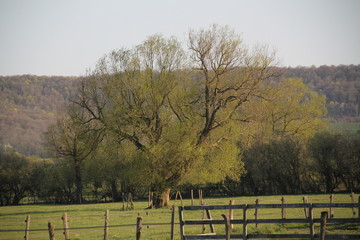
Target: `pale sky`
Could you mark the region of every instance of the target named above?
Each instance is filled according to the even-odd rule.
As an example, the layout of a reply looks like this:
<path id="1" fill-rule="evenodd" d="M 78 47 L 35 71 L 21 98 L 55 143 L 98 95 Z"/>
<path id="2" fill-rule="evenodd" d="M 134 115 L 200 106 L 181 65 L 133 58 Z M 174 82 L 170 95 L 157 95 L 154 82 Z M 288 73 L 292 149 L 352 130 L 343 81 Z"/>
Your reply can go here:
<path id="1" fill-rule="evenodd" d="M 242 36 L 247 45 L 266 44 L 275 49 L 281 66 L 310 66 L 350 64 L 360 64 L 360 0 L 191 0 L 42 0 L 0 0 L 0 75 L 19 75 L 23 74 L 76 76 L 85 75 L 88 68 L 92 69 L 100 57 L 112 50 L 124 47 L 131 48 L 145 40 L 147 36 L 161 32 L 165 37 L 174 36 L 185 43 L 189 29 L 207 28 L 213 24 L 228 25 Z"/>

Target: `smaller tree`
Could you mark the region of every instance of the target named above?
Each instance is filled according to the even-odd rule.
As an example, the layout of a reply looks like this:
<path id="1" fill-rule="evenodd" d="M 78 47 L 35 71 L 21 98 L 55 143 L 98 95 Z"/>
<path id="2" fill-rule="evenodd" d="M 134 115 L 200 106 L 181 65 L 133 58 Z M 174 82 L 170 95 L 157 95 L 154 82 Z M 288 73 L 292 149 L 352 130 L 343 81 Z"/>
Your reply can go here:
<path id="1" fill-rule="evenodd" d="M 248 172 L 243 184 L 247 184 L 246 189 L 252 189 L 252 194 L 291 194 L 303 192 L 302 180 L 304 169 L 304 165 L 302 155 L 302 146 L 297 140 L 289 138 L 285 138 L 277 140 L 274 139 L 266 143 L 261 143 L 259 142 L 255 144 L 245 152 L 244 157 L 245 166 Z"/>
<path id="2" fill-rule="evenodd" d="M 93 126 L 90 130 L 87 125 L 82 124 L 83 115 L 84 113 L 74 105 L 70 105 L 64 115 L 60 115 L 57 119 L 56 124 L 50 126 L 46 134 L 47 142 L 50 150 L 54 152 L 57 157 L 63 158 L 72 162 L 74 169 L 76 189 L 76 202 L 81 203 L 83 198 L 82 194 L 83 190 L 82 175 L 82 169 L 84 160 L 96 149 L 96 145 L 101 141 L 103 135 L 101 130 Z"/>
<path id="3" fill-rule="evenodd" d="M 324 190 L 328 193 L 332 192 L 338 187 L 341 182 L 341 171 L 337 163 L 339 159 L 344 157 L 340 155 L 339 148 L 341 139 L 341 135 L 328 132 L 320 132 L 315 135 L 308 143 L 308 151 L 314 162 L 313 168 L 318 174 L 320 179 L 320 183 L 326 186 Z"/>
<path id="4" fill-rule="evenodd" d="M 30 186 L 30 177 L 32 169 L 32 166 L 29 160 L 25 157 L 15 152 L 3 152 L 1 149 L 0 154 L 0 205 L 15 205 L 19 204 L 21 200 L 25 197 Z"/>

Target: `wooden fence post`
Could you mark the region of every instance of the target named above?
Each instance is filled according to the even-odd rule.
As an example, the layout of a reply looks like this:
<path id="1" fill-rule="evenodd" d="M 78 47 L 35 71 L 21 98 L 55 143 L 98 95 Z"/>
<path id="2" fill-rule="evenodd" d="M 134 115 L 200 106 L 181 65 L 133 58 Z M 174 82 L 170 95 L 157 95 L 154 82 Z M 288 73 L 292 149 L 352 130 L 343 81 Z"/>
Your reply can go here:
<path id="1" fill-rule="evenodd" d="M 212 216 L 210 210 L 208 209 L 206 209 L 207 218 L 210 220 L 212 220 Z M 209 224 L 211 232 L 211 233 L 215 233 L 215 226 L 213 224 Z"/>
<path id="2" fill-rule="evenodd" d="M 309 209 L 309 210 L 308 214 L 309 212 L 309 217 L 310 225 L 309 223 L 310 231 L 310 239 L 313 240 L 315 239 L 315 230 L 313 218 L 313 208 L 311 203 Z"/>
<path id="3" fill-rule="evenodd" d="M 142 223 L 142 219 L 141 217 L 137 217 L 136 230 L 136 240 L 140 240 L 141 235 Z"/>
<path id="4" fill-rule="evenodd" d="M 174 204 L 172 208 L 171 223 L 171 234 L 170 239 L 173 240 L 174 240 L 174 233 L 175 217 L 175 206 Z"/>
<path id="5" fill-rule="evenodd" d="M 205 212 L 206 212 L 204 208 L 202 211 L 202 220 L 206 219 L 205 218 Z M 205 233 L 206 229 L 205 224 L 203 224 L 202 227 L 202 233 Z M 204 204 L 200 204 L 203 206 L 204 206 Z"/>
<path id="6" fill-rule="evenodd" d="M 48 223 L 48 228 L 50 240 L 55 240 L 55 225 L 53 223 L 49 222 Z"/>
<path id="7" fill-rule="evenodd" d="M 233 220 L 233 209 L 230 209 L 229 212 L 229 219 L 230 221 Z M 234 205 L 234 200 L 230 200 L 229 205 L 231 205 L 229 206 Z M 230 229 L 233 229 L 233 224 L 230 224 Z"/>
<path id="8" fill-rule="evenodd" d="M 304 208 L 304 212 L 306 220 L 309 216 L 309 209 L 305 207 Z M 308 199 L 305 195 L 303 198 L 303 203 L 306 204 L 308 203 Z"/>
<path id="9" fill-rule="evenodd" d="M 148 196 L 148 206 L 149 208 L 153 205 L 152 204 L 151 192 L 149 189 Z"/>
<path id="10" fill-rule="evenodd" d="M 360 218 L 360 195 L 358 198 L 358 218 Z"/>
<path id="11" fill-rule="evenodd" d="M 178 209 L 179 214 L 180 230 L 180 240 L 184 240 L 184 233 L 185 235 L 184 226 L 183 218 L 184 220 L 183 211 L 183 206 L 180 206 Z"/>
<path id="12" fill-rule="evenodd" d="M 105 217 L 104 232 L 104 240 L 108 240 L 108 236 L 109 224 L 109 210 L 106 210 L 105 213 Z"/>
<path id="13" fill-rule="evenodd" d="M 199 195 L 199 202 L 200 206 L 203 205 L 203 192 L 200 188 L 198 191 Z"/>
<path id="14" fill-rule="evenodd" d="M 195 205 L 194 204 L 194 200 L 193 189 L 191 189 L 191 206 Z"/>
<path id="15" fill-rule="evenodd" d="M 176 193 L 174 203 L 175 206 L 175 203 L 178 197 L 180 198 L 181 204 L 183 207 L 183 201 L 182 196 L 180 191 L 178 190 Z"/>
<path id="16" fill-rule="evenodd" d="M 282 208 L 282 219 L 285 219 L 286 217 L 286 210 L 283 206 Z M 282 204 L 284 204 L 286 203 L 285 197 L 283 197 L 281 198 Z"/>
<path id="17" fill-rule="evenodd" d="M 246 240 L 247 238 L 247 203 L 244 207 L 243 212 L 243 240 Z"/>
<path id="18" fill-rule="evenodd" d="M 355 203 L 354 198 L 355 197 L 354 192 L 351 192 L 351 196 L 350 194 L 352 204 L 354 204 Z M 356 214 L 355 208 L 354 207 L 352 208 L 353 218 L 355 218 Z"/>
<path id="19" fill-rule="evenodd" d="M 30 224 L 30 215 L 27 215 L 27 217 L 25 221 L 26 222 L 26 226 L 24 239 L 27 240 L 29 240 L 29 236 Z"/>
<path id="20" fill-rule="evenodd" d="M 321 212 L 321 222 L 320 231 L 320 235 L 319 239 L 321 240 L 325 240 L 325 235 L 326 225 L 328 214 L 328 212 Z"/>
<path id="21" fill-rule="evenodd" d="M 63 223 L 64 232 L 63 233 L 65 236 L 65 240 L 70 240 L 70 236 L 69 231 L 68 222 L 67 213 L 65 212 L 62 217 Z"/>
<path id="22" fill-rule="evenodd" d="M 254 216 L 255 214 L 255 220 L 257 221 L 258 219 L 258 208 L 256 208 L 255 211 Z M 256 205 L 259 205 L 259 199 L 256 199 L 255 202 Z M 255 227 L 256 225 L 256 229 L 258 227 L 258 223 L 256 222 Z"/>
<path id="23" fill-rule="evenodd" d="M 330 214 L 330 218 L 333 218 L 334 216 L 334 211 L 332 207 L 329 208 Z M 333 204 L 334 202 L 334 195 L 332 194 L 330 194 L 330 204 Z"/>
<path id="24" fill-rule="evenodd" d="M 230 219 L 224 214 L 220 215 L 224 218 L 225 222 L 225 228 L 226 240 L 230 240 Z"/>

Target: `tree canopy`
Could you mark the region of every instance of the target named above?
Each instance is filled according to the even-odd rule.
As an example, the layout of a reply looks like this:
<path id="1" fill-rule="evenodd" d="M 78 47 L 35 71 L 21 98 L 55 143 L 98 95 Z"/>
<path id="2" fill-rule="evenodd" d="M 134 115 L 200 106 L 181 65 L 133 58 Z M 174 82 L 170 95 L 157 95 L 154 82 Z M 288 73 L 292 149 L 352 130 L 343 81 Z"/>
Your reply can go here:
<path id="1" fill-rule="evenodd" d="M 259 46 L 253 50 L 247 48 L 243 43 L 241 37 L 228 27 L 213 25 L 209 30 L 189 31 L 189 53 L 182 49 L 181 44 L 174 38 L 165 38 L 160 35 L 152 35 L 141 44 L 132 49 L 122 49 L 112 52 L 101 59 L 96 68 L 82 83 L 73 102 L 88 113 L 83 115 L 82 124 L 88 125 L 94 122 L 116 141 L 105 143 L 126 146 L 126 155 L 132 162 L 126 166 L 130 172 L 138 172 L 137 182 L 141 179 L 160 195 L 158 205 L 166 204 L 166 191 L 182 183 L 189 182 L 216 182 L 228 177 L 237 177 L 244 169 L 239 157 L 240 151 L 237 145 L 238 134 L 242 131 L 236 122 L 240 120 L 241 107 L 254 96 L 262 95 L 259 91 L 262 82 L 274 76 L 271 66 L 275 60 L 274 54 Z"/>

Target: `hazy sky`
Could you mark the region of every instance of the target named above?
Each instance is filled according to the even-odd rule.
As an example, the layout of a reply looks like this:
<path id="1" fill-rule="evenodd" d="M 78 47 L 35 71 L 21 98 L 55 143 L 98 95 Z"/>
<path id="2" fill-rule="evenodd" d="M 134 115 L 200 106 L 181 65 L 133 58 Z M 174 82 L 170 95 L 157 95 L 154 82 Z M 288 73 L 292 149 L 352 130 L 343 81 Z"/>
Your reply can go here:
<path id="1" fill-rule="evenodd" d="M 251 46 L 257 43 L 267 44 L 276 49 L 282 66 L 297 66 L 353 64 L 360 64 L 360 0 L 186 0 L 70 0 L 0 0 L 0 75 L 34 74 L 39 75 L 85 75 L 87 69 L 93 68 L 99 58 L 114 49 L 125 47 L 132 47 L 142 42 L 148 36 L 159 32 L 166 36 L 175 36 L 185 43 L 189 29 L 207 28 L 212 24 L 229 25 L 242 35 L 247 45 Z"/>

